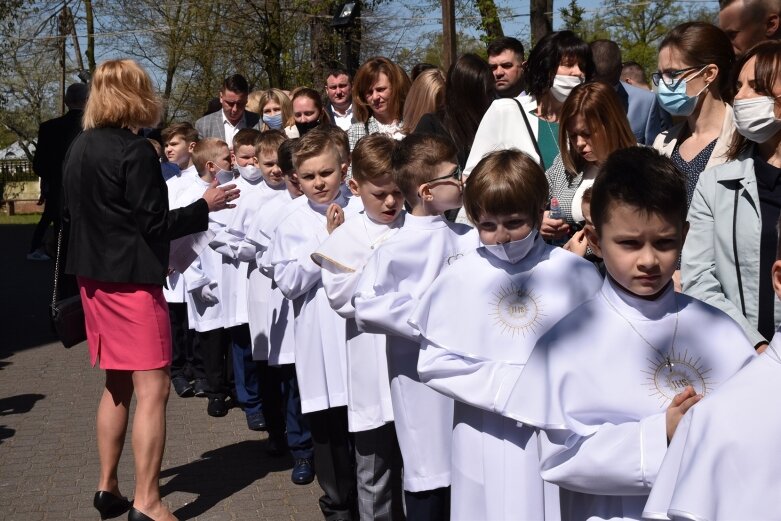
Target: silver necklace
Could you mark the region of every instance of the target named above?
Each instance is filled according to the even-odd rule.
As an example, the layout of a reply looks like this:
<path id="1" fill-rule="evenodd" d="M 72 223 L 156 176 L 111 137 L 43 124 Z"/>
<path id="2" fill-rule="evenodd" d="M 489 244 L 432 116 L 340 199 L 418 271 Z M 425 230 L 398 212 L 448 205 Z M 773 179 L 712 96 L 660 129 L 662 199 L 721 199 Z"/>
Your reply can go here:
<path id="1" fill-rule="evenodd" d="M 669 355 L 665 355 L 657 348 L 648 341 L 635 327 L 630 320 L 626 317 L 612 304 L 603 291 L 599 291 L 603 298 L 612 310 L 622 318 L 639 337 L 665 361 L 665 364 L 670 372 L 672 372 L 674 364 L 672 362 Z M 676 310 L 674 331 L 671 343 L 670 352 L 674 350 L 678 327 L 679 313 L 679 309 L 677 299 L 674 298 L 676 306 Z"/>

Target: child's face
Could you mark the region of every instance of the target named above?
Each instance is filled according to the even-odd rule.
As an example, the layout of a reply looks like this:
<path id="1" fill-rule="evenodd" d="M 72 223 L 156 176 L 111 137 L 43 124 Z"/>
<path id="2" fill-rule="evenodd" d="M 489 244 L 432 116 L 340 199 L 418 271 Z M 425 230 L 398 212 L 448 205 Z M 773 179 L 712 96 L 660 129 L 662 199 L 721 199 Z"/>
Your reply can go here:
<path id="1" fill-rule="evenodd" d="M 286 188 L 293 199 L 295 199 L 303 195 L 298 180 L 297 175 L 294 171 L 284 174 L 284 179 Z"/>
<path id="2" fill-rule="evenodd" d="M 250 165 L 256 165 L 257 161 L 255 155 L 255 150 L 254 146 L 250 145 L 240 145 L 236 151 L 234 148 L 233 156 L 234 162 L 237 166 L 242 167 Z"/>
<path id="3" fill-rule="evenodd" d="M 419 187 L 418 192 L 423 200 L 439 213 L 452 209 L 457 208 L 462 205 L 462 192 L 463 186 L 460 169 L 455 163 L 447 161 L 438 164 L 432 171 L 431 179 Z"/>
<path id="4" fill-rule="evenodd" d="M 225 170 L 231 170 L 231 153 L 227 146 L 220 148 L 214 159 L 206 162 L 206 166 L 212 178 L 220 169 Z"/>
<path id="5" fill-rule="evenodd" d="M 195 144 L 194 142 L 188 143 L 182 135 L 173 135 L 165 145 L 165 154 L 169 162 L 176 164 L 181 167 L 185 168 L 188 166 L 191 156 L 192 150 Z"/>
<path id="6" fill-rule="evenodd" d="M 261 151 L 257 158 L 262 175 L 267 185 L 274 187 L 281 185 L 285 181 L 281 170 L 277 162 L 277 155 L 276 151 L 266 152 Z"/>
<path id="7" fill-rule="evenodd" d="M 297 175 L 301 190 L 308 199 L 317 204 L 328 204 L 335 200 L 339 194 L 341 184 L 346 174 L 346 165 L 341 165 L 336 150 L 330 149 L 320 155 L 307 159 L 298 165 Z"/>
<path id="8" fill-rule="evenodd" d="M 373 221 L 385 224 L 390 224 L 398 217 L 403 207 L 404 199 L 403 195 L 390 174 L 372 180 L 358 181 L 354 178 L 350 180 L 349 186 L 353 194 L 361 198 L 366 213 Z"/>
<path id="9" fill-rule="evenodd" d="M 586 231 L 590 243 L 596 254 L 603 259 L 607 270 L 611 277 L 626 290 L 638 296 L 651 299 L 656 297 L 671 281 L 688 227 L 688 223 L 674 223 L 669 217 L 654 213 L 647 214 L 630 205 L 620 202 L 610 202 L 606 214 L 609 218 L 602 225 L 599 231 L 587 226 Z"/>
<path id="10" fill-rule="evenodd" d="M 480 216 L 477 226 L 481 242 L 486 245 L 502 244 L 519 240 L 526 238 L 532 231 L 535 227 L 535 220 L 531 214 L 521 212 L 509 214 L 501 214 L 497 215 L 484 212 Z M 541 219 L 542 210 L 536 218 Z"/>

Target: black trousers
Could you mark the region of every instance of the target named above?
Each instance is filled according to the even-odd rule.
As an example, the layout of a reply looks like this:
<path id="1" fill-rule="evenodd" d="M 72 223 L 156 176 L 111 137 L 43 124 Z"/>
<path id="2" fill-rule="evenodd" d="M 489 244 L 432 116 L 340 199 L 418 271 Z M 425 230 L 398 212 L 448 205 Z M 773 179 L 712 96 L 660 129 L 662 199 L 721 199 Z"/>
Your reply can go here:
<path id="1" fill-rule="evenodd" d="M 198 340 L 202 358 L 205 375 L 209 389 L 207 396 L 212 397 L 218 396 L 224 398 L 230 394 L 230 378 L 232 371 L 232 360 L 230 352 L 230 340 L 226 331 L 222 328 L 198 333 Z"/>
<path id="2" fill-rule="evenodd" d="M 60 230 L 61 222 L 61 211 L 59 194 L 52 196 L 50 194 L 44 204 L 44 208 L 39 221 L 34 230 L 31 241 L 30 250 L 31 253 L 41 247 L 45 235 L 48 229 L 50 224 L 54 224 L 54 236 L 56 237 Z"/>
<path id="3" fill-rule="evenodd" d="M 205 375 L 201 350 L 197 345 L 197 335 L 189 327 L 186 303 L 168 303 L 172 340 L 171 378 L 183 377 L 188 380 L 205 378 Z"/>
<path id="4" fill-rule="evenodd" d="M 450 518 L 450 487 L 445 487 L 427 491 L 415 492 L 405 491 L 406 521 L 448 521 Z"/>
<path id="5" fill-rule="evenodd" d="M 353 450 L 349 432 L 348 433 L 347 406 L 341 406 L 306 414 L 309 421 L 314 451 L 314 466 L 319 485 L 325 494 L 319 499 L 319 505 L 326 521 L 341 519 L 351 520 L 356 518 L 356 485 Z"/>

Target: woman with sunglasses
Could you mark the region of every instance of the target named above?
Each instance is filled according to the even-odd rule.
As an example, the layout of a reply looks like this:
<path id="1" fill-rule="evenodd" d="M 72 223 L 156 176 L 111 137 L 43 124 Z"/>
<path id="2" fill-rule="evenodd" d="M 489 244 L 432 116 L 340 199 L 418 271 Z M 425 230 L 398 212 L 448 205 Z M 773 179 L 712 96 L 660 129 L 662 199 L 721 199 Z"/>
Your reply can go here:
<path id="1" fill-rule="evenodd" d="M 653 147 L 670 158 L 685 175 L 687 184 L 687 205 L 691 204 L 692 196 L 700 175 L 704 169 L 727 161 L 726 153 L 734 133 L 733 113 L 729 104 L 732 98 L 732 86 L 730 82 L 730 71 L 735 59 L 731 43 L 726 34 L 714 25 L 702 22 L 689 22 L 676 26 L 661 42 L 658 60 L 658 71 L 651 76 L 657 88 L 657 96 L 661 107 L 673 116 L 685 118 L 681 123 L 662 133 L 656 138 Z"/>
<path id="2" fill-rule="evenodd" d="M 773 287 L 780 279 L 771 275 L 777 255 L 777 225 L 781 210 L 781 108 L 781 41 L 759 43 L 740 58 L 736 68 L 738 72 L 734 105 L 736 133 L 727 153 L 727 162 L 703 173 L 697 186 L 688 214 L 690 227 L 682 254 L 683 292 L 709 303 L 727 313 L 743 327 L 746 334 L 759 351 L 763 350 L 781 322 L 781 305 L 776 301 Z"/>

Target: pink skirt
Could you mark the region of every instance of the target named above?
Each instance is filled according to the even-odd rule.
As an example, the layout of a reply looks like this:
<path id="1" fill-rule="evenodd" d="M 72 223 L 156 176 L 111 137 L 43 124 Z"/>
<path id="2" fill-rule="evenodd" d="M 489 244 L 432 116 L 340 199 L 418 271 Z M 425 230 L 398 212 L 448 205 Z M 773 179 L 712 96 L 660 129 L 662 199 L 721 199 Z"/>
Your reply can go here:
<path id="1" fill-rule="evenodd" d="M 85 317 L 85 323 L 92 367 L 99 360 L 100 369 L 127 370 L 150 370 L 169 366 L 172 358 L 171 336 L 168 307 L 163 295 L 162 287 L 154 285 L 106 282 L 82 277 L 78 277 Z"/>

